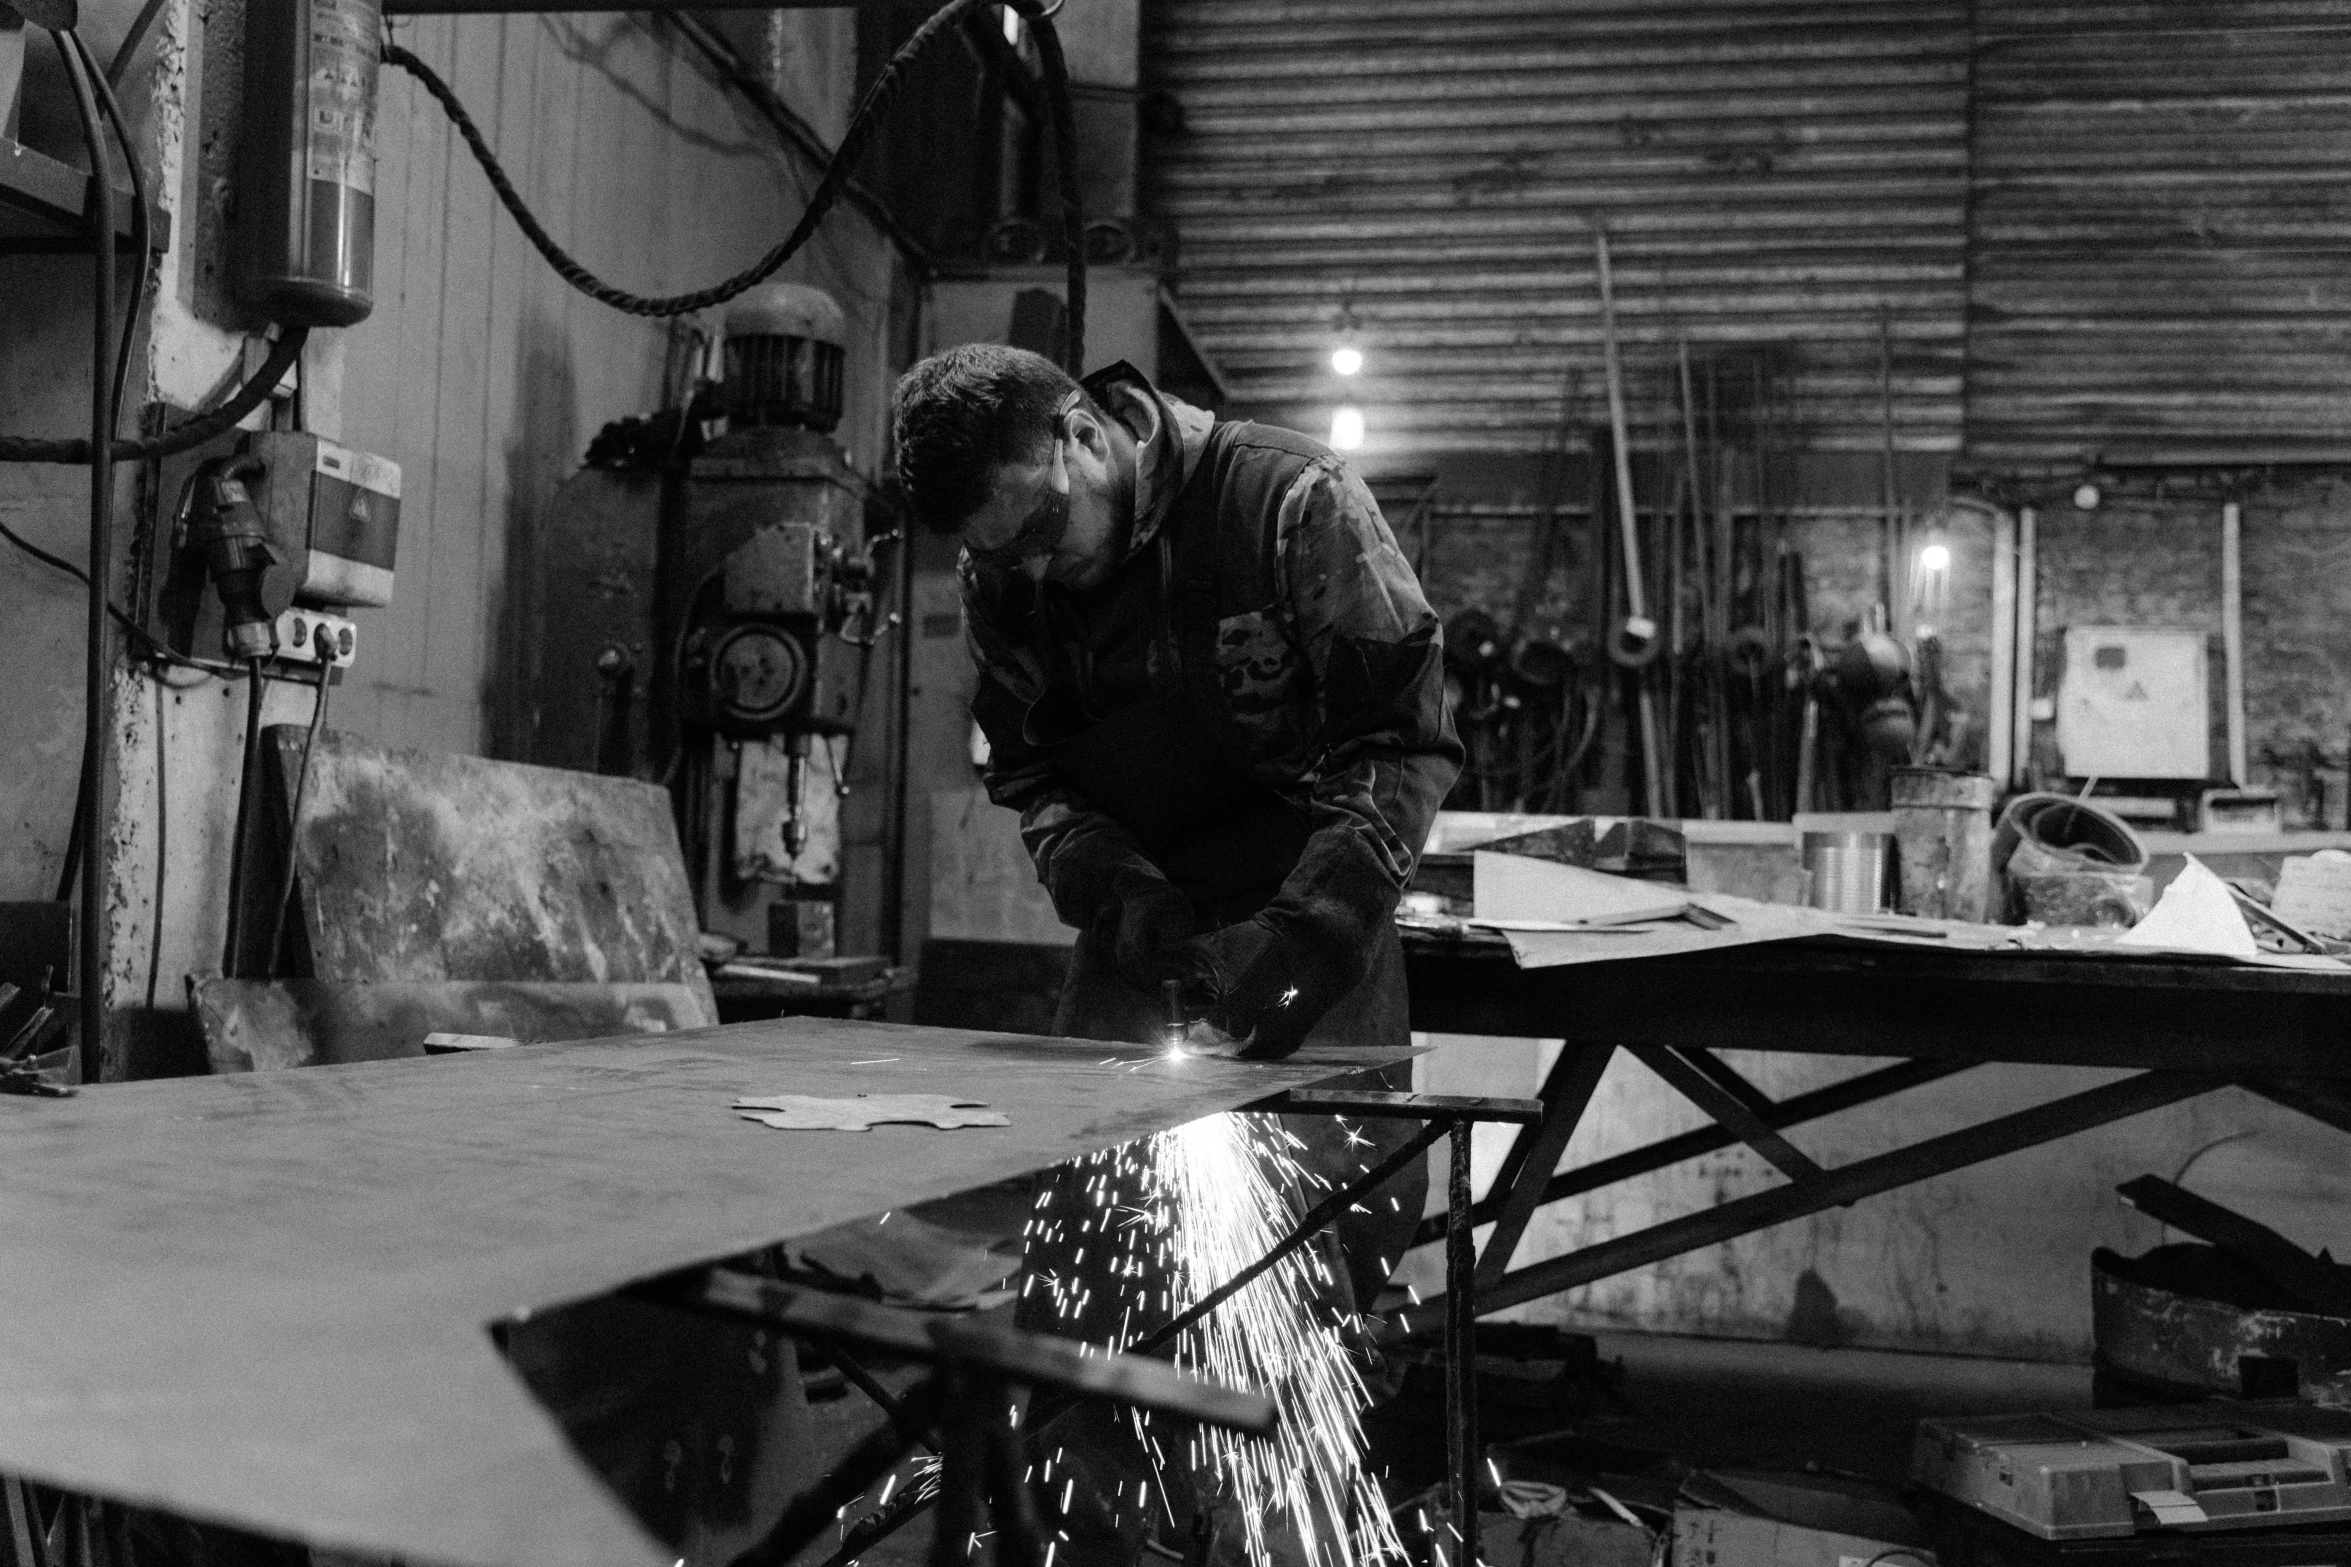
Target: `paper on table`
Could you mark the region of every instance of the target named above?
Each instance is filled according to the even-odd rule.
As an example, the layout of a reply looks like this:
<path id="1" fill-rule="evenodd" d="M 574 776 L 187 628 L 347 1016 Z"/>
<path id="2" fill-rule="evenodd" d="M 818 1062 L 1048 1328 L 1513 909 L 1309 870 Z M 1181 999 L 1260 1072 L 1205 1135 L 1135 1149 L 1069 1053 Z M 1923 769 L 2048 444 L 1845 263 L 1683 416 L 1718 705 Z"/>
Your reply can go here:
<path id="1" fill-rule="evenodd" d="M 2351 937 L 2351 857 L 2330 850 L 2313 855 L 2286 858 L 2281 866 L 2273 906 L 2279 916 L 2316 935 L 2339 938 Z"/>
<path id="2" fill-rule="evenodd" d="M 2149 914 L 2116 941 L 2119 947 L 2147 948 L 2204 953 L 2244 960 L 2256 959 L 2260 951 L 2230 891 L 2221 879 L 2192 854 Z"/>
<path id="3" fill-rule="evenodd" d="M 1478 852 L 1473 854 L 1474 917 L 1478 921 L 1565 927 L 1617 925 L 1676 917 L 1689 905 L 1689 895 L 1682 889 L 1519 855 Z"/>

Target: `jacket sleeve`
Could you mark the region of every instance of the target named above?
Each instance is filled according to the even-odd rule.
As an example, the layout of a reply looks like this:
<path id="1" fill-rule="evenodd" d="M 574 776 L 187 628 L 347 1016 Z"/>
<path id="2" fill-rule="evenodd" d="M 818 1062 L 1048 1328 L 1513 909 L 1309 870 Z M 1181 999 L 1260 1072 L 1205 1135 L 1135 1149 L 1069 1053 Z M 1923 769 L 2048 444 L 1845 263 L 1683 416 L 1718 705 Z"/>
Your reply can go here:
<path id="1" fill-rule="evenodd" d="M 1034 658 L 1006 635 L 993 599 L 967 560 L 961 569 L 967 643 L 979 675 L 971 711 L 989 745 L 982 781 L 992 801 L 1020 813 L 1022 840 L 1059 918 L 1076 931 L 1093 930 L 1124 898 L 1170 888 L 1131 833 L 1054 773 L 1044 752 L 1024 739 L 1024 718 L 1042 690 L 1043 673 Z"/>
<path id="2" fill-rule="evenodd" d="M 1381 927 L 1390 920 L 1464 755 L 1445 701 L 1441 626 L 1364 482 L 1334 459 L 1314 463 L 1284 497 L 1277 516 L 1276 571 L 1292 639 L 1308 663 L 1316 696 L 1316 756 L 1308 781 L 1312 833 L 1298 864 L 1267 911 L 1274 923 L 1360 977 Z"/>

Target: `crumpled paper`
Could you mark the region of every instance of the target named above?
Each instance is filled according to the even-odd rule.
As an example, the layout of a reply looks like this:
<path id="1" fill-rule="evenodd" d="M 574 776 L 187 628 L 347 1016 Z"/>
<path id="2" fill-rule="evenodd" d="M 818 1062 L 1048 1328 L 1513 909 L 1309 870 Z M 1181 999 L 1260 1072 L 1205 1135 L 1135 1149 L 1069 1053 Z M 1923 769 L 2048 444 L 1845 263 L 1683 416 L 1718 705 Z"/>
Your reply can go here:
<path id="1" fill-rule="evenodd" d="M 851 1098 L 828 1098 L 790 1094 L 738 1097 L 734 1106 L 744 1118 L 781 1130 L 830 1130 L 867 1131 L 879 1123 L 926 1124 L 942 1129 L 1009 1126 L 1008 1117 L 987 1109 L 984 1102 L 956 1096 L 925 1094 L 861 1094 Z"/>

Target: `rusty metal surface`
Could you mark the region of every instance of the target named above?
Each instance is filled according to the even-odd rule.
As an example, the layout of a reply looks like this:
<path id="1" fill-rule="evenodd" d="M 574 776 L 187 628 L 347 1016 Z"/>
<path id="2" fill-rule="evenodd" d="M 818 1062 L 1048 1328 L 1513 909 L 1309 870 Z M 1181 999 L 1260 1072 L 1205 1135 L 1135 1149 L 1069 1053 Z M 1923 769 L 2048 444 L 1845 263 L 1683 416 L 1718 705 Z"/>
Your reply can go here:
<path id="1" fill-rule="evenodd" d="M 426 1034 L 440 1032 L 499 1037 L 531 1043 L 678 1031 L 707 1025 L 701 1003 L 685 985 L 648 983 L 476 982 L 346 984 L 314 980 L 271 981 L 212 979 L 191 982 L 191 997 L 215 1073 L 422 1057 Z"/>
<path id="2" fill-rule="evenodd" d="M 1969 458 L 1988 465 L 2070 461 L 2115 446 L 2338 444 L 2351 397 L 2351 196 L 2339 175 L 2351 142 L 2340 108 L 2351 52 L 2340 7 L 2303 0 L 2251 0 L 2225 5 L 2109 0 L 2046 7 L 2031 0 L 1989 0 L 1977 8 L 1967 428 Z"/>
<path id="3" fill-rule="evenodd" d="M 2092 1257 L 2094 1343 L 2100 1366 L 2141 1381 L 2236 1396 L 2248 1391 L 2276 1391 L 2260 1385 L 2263 1376 L 2283 1376 L 2304 1398 L 2335 1407 L 2351 1408 L 2351 1319 L 2297 1310 L 2262 1300 L 2258 1279 L 2222 1281 L 2209 1277 L 2231 1262 L 2208 1247 L 2174 1245 L 2131 1259 L 2100 1248 Z M 2213 1298 L 2215 1292 L 2238 1295 L 2236 1300 Z"/>
<path id="4" fill-rule="evenodd" d="M 326 732 L 317 741 L 297 848 L 298 909 L 317 978 L 362 983 L 462 980 L 678 983 L 693 990 L 709 1018 L 717 1015 L 697 952 L 698 930 L 666 790 L 637 780 L 380 746 L 356 736 Z M 298 739 L 280 759 L 290 774 L 300 751 Z"/>
<path id="5" fill-rule="evenodd" d="M 1957 0 L 1667 0 L 1466 0 L 1402 7 L 1383 0 L 1172 0 L 1148 9 L 1144 85 L 1181 106 L 1182 131 L 1155 136 L 1146 165 L 1151 203 L 1178 224 L 1182 307 L 1247 409 L 1319 432 L 1334 400 L 1360 403 L 1383 454 L 1451 449 L 1539 451 L 1559 418 L 1563 376 L 1580 365 L 1589 417 L 1601 356 L 1590 217 L 1607 221 L 1637 428 L 1677 432 L 1664 368 L 1685 331 L 1697 356 L 1762 344 L 1788 344 L 1791 433 L 1816 448 L 1877 451 L 1879 308 L 1890 313 L 1898 438 L 1905 450 L 1951 450 L 1958 445 L 1966 278 L 1968 8 Z M 1343 305 L 1362 328 L 1367 369 L 1343 384 L 1326 367 Z"/>
<path id="6" fill-rule="evenodd" d="M 528 1047 L 443 1058 L 108 1086 L 67 1101 L 0 1100 L 0 1321 L 0 1471 L 323 1545 L 467 1566 L 670 1561 L 594 1481 L 492 1347 L 491 1324 L 832 1225 L 1021 1174 L 1207 1114 L 1403 1058 L 1395 1051 L 1311 1051 L 1275 1064 L 1163 1057 L 1092 1043 L 795 1018 L 663 1036 Z M 738 1118 L 736 1095 L 790 1090 L 967 1092 L 1008 1113 L 1012 1126 L 951 1131 L 881 1126 L 845 1147 L 841 1133 L 780 1134 Z"/>

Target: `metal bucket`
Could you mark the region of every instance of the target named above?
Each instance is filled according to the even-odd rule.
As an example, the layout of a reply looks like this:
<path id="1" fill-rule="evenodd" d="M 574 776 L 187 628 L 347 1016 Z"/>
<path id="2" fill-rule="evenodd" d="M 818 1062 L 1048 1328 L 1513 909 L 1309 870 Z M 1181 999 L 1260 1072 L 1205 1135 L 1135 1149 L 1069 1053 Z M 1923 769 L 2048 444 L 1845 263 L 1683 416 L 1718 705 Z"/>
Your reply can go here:
<path id="1" fill-rule="evenodd" d="M 1806 831 L 1803 841 L 1804 865 L 1810 876 L 1809 902 L 1812 907 L 1843 913 L 1874 914 L 1885 912 L 1887 876 L 1890 859 L 1891 834 L 1882 831 L 1844 830 L 1836 831 Z"/>

